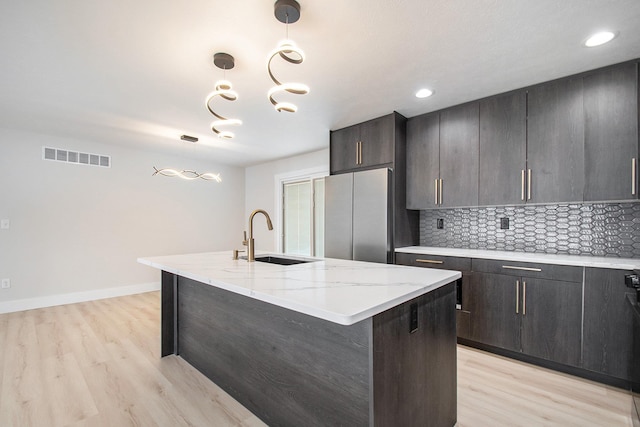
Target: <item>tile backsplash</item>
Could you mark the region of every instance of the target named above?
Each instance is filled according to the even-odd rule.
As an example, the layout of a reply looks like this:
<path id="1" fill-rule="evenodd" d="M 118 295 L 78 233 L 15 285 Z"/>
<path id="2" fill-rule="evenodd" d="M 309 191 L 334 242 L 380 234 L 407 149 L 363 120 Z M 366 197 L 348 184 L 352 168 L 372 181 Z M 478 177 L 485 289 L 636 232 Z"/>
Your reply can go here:
<path id="1" fill-rule="evenodd" d="M 423 210 L 420 214 L 420 245 L 425 246 L 511 251 L 635 258 L 640 258 L 640 202 L 625 203 L 569 204 L 466 208 Z M 509 229 L 501 229 L 501 218 L 508 218 Z M 443 229 L 437 229 L 438 219 L 442 219 Z"/>

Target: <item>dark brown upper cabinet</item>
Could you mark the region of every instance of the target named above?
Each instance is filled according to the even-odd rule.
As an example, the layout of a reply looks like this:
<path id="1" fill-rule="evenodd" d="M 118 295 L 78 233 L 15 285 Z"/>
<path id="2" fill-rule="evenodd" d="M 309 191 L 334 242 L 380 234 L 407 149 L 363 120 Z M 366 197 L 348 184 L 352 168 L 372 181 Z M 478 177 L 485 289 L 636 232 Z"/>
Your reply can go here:
<path id="1" fill-rule="evenodd" d="M 585 141 L 585 178 L 584 201 L 631 200 L 638 199 L 638 63 L 626 63 L 617 66 L 595 71 L 584 77 Z"/>
<path id="2" fill-rule="evenodd" d="M 527 155 L 527 201 L 533 203 L 578 202 L 583 200 L 584 180 L 584 119 L 583 96 L 583 79 L 578 77 L 559 80 L 535 86 L 528 90 Z"/>
<path id="3" fill-rule="evenodd" d="M 474 102 L 443 110 L 440 115 L 440 179 L 439 192 L 440 206 L 445 207 L 478 206 L 478 178 L 479 160 L 478 156 L 479 134 L 479 102 Z"/>
<path id="4" fill-rule="evenodd" d="M 440 113 L 422 115 L 409 119 L 407 123 L 407 208 L 416 210 L 434 208 L 438 206 L 439 162 L 440 136 Z"/>
<path id="5" fill-rule="evenodd" d="M 488 98 L 480 102 L 479 165 L 479 205 L 487 205 L 520 204 L 525 203 L 527 194 L 526 137 L 527 94 L 524 90 Z"/>
<path id="6" fill-rule="evenodd" d="M 453 207 L 606 201 L 638 200 L 640 191 L 639 164 L 639 63 L 633 61 L 545 83 L 411 118 L 407 125 L 407 209 L 429 209 L 443 207 Z"/>
<path id="7" fill-rule="evenodd" d="M 330 132 L 330 169 L 332 174 L 344 172 L 369 169 L 392 164 L 394 159 L 396 128 L 396 113 Z"/>
<path id="8" fill-rule="evenodd" d="M 451 207 L 474 206 L 478 203 L 478 104 L 475 102 L 447 109 L 435 114 L 420 116 L 409 121 L 407 131 L 408 157 L 407 170 L 408 190 L 407 197 L 409 209 L 425 209 L 437 207 Z"/>

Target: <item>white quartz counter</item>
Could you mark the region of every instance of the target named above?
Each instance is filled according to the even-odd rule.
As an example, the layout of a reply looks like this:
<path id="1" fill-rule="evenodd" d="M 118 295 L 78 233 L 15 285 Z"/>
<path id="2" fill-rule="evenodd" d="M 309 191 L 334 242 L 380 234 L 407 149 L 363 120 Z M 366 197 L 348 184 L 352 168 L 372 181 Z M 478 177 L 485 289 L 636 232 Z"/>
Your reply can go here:
<path id="1" fill-rule="evenodd" d="M 550 254 L 498 251 L 447 248 L 414 246 L 409 247 L 397 248 L 396 252 L 416 254 L 461 257 L 500 260 L 539 263 L 561 265 L 591 267 L 629 270 L 636 269 L 640 269 L 640 259 L 617 258 Z"/>
<path id="2" fill-rule="evenodd" d="M 332 259 L 319 259 L 315 262 L 286 266 L 257 262 L 250 263 L 245 260 L 232 260 L 232 251 L 139 258 L 137 262 L 239 294 L 302 313 L 343 325 L 350 325 L 375 315 L 449 283 L 461 277 L 461 272 Z"/>

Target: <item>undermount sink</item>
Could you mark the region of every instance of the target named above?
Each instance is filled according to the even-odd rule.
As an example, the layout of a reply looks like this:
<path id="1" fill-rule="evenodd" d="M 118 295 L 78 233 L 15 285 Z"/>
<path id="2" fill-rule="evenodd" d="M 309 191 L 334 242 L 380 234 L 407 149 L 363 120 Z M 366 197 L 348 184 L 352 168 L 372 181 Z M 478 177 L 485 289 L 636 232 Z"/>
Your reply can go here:
<path id="1" fill-rule="evenodd" d="M 292 265 L 317 261 L 312 259 L 282 257 L 269 255 L 264 255 L 262 256 L 256 256 L 255 261 L 268 263 L 282 265 Z"/>

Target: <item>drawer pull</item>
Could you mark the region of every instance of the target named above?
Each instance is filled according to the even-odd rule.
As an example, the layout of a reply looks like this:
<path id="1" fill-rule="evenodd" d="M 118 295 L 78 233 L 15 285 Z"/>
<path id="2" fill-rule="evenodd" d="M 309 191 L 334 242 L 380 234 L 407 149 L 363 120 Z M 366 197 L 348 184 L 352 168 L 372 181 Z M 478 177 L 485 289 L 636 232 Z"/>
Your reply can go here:
<path id="1" fill-rule="evenodd" d="M 416 259 L 416 262 L 421 263 L 438 264 L 444 264 L 444 261 L 436 260 L 420 259 Z"/>
<path id="2" fill-rule="evenodd" d="M 539 268 L 523 267 L 515 266 L 503 265 L 502 268 L 505 269 L 518 270 L 525 271 L 540 272 L 543 270 Z"/>

